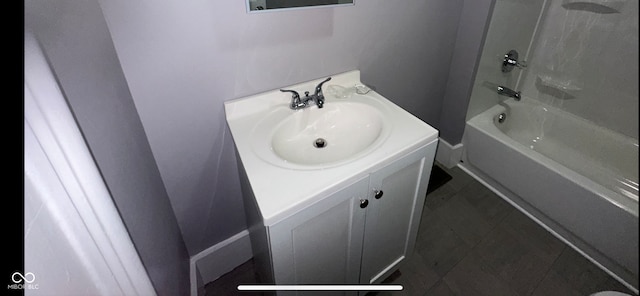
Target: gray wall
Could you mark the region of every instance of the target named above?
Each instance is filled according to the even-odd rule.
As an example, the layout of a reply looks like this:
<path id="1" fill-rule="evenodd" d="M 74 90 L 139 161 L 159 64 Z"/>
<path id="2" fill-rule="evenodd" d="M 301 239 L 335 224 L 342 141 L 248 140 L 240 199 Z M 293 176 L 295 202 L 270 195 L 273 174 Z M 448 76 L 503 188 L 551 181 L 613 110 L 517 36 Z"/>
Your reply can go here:
<path id="1" fill-rule="evenodd" d="M 138 111 L 190 254 L 195 254 L 233 235 L 246 228 L 232 140 L 226 126 L 223 108 L 224 101 L 354 69 L 361 69 L 363 82 L 376 87 L 379 92 L 433 126 L 438 126 L 463 0 L 430 0 L 394 1 L 374 0 L 358 1 L 355 6 L 246 14 L 245 1 L 231 0 L 211 1 L 207 0 L 171 1 L 110 0 L 101 2 L 113 40 Z"/>
<path id="2" fill-rule="evenodd" d="M 455 46 L 446 86 L 446 90 L 443 102 L 439 124 L 440 137 L 453 146 L 461 142 L 466 120 L 465 119 L 472 89 L 478 67 L 480 55 L 482 51 L 485 35 L 496 0 L 465 0 L 458 28 Z"/>
<path id="3" fill-rule="evenodd" d="M 187 295 L 189 291 L 189 257 L 148 142 L 132 99 L 100 8 L 96 0 L 81 0 L 25 1 L 25 29 L 32 31 L 41 44 L 103 177 L 145 267 L 159 295 Z"/>

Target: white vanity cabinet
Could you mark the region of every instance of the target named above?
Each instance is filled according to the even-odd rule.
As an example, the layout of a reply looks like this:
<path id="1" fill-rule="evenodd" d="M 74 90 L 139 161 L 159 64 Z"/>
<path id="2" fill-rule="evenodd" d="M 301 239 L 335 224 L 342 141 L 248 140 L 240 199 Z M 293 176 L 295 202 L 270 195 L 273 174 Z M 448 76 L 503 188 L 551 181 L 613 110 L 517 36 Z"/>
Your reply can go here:
<path id="1" fill-rule="evenodd" d="M 333 194 L 322 201 L 268 228 L 274 283 L 279 284 L 359 284 L 360 269 L 366 211 L 368 207 L 361 208 L 361 201 L 366 199 L 369 183 L 369 178 L 365 177 Z"/>
<path id="2" fill-rule="evenodd" d="M 433 142 L 371 174 L 370 178 L 369 193 L 370 204 L 367 209 L 361 268 L 360 282 L 364 284 L 377 283 L 383 280 L 398 267 L 399 263 L 412 253 L 414 246 L 426 195 L 428 182 L 435 154 L 437 143 Z"/>
<path id="3" fill-rule="evenodd" d="M 236 149 L 242 189 L 244 206 L 256 270 L 261 283 L 284 285 L 321 284 L 378 284 L 395 270 L 413 251 L 438 140 L 438 131 L 373 90 L 362 93 L 355 92 L 354 87 L 362 85 L 359 70 L 354 70 L 311 81 L 285 87 L 286 93 L 279 89 L 225 102 L 225 114 Z M 322 108 L 317 105 L 298 105 L 292 93 L 299 93 L 333 85 L 354 91 L 349 98 L 326 97 Z M 276 293 L 280 295 L 315 294 L 291 291 Z"/>
<path id="4" fill-rule="evenodd" d="M 336 191 L 320 201 L 289 217 L 272 226 L 267 227 L 270 253 L 269 261 L 273 272 L 273 279 L 276 284 L 363 284 L 378 283 L 395 270 L 402 261 L 411 254 L 414 246 L 427 189 L 428 181 L 436 149 L 437 140 L 412 152 Z M 294 291 L 277 295 L 297 295 Z"/>

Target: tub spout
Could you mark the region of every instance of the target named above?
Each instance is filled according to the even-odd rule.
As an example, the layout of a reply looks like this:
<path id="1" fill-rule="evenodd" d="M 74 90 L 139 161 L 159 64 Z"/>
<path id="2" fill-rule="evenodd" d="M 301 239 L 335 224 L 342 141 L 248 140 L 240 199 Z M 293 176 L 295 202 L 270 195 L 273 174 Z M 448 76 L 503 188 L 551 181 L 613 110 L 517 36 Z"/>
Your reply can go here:
<path id="1" fill-rule="evenodd" d="M 502 86 L 498 86 L 497 89 L 496 88 L 498 94 L 514 98 L 517 102 L 518 101 L 521 99 L 521 92 L 519 91 L 515 91 L 506 87 Z"/>

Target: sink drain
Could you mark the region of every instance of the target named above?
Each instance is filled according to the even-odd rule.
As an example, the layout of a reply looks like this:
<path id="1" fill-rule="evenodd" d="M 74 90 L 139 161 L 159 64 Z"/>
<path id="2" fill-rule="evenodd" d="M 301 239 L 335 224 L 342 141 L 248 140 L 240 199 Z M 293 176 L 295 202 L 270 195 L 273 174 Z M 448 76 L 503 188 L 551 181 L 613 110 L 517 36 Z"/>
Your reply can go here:
<path id="1" fill-rule="evenodd" d="M 326 147 L 327 143 L 325 139 L 321 138 L 319 138 L 315 140 L 313 144 L 315 148 L 322 148 Z"/>

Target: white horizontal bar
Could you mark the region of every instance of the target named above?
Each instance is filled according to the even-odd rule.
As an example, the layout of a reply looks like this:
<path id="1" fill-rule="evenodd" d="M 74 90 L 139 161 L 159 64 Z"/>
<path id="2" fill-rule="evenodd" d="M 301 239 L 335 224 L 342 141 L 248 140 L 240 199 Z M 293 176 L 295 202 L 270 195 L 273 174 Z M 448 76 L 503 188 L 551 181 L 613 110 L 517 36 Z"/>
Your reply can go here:
<path id="1" fill-rule="evenodd" d="M 316 291 L 403 291 L 403 285 L 238 285 L 237 290 L 242 291 Z"/>

